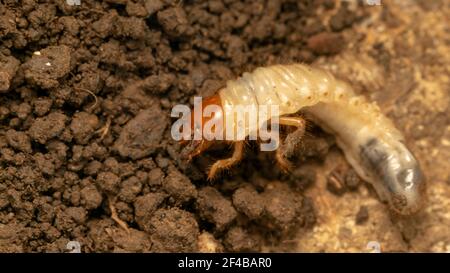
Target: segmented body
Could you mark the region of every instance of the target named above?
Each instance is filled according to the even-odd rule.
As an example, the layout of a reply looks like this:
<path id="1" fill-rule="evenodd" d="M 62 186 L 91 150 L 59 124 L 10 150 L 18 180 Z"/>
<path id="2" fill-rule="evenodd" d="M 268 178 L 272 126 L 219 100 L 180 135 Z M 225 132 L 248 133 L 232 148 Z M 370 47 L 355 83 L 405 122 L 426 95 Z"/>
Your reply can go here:
<path id="1" fill-rule="evenodd" d="M 312 117 L 323 129 L 335 135 L 339 146 L 349 162 L 363 179 L 371 183 L 379 194 L 380 198 L 389 202 L 393 209 L 402 214 L 409 214 L 418 210 L 423 200 L 423 193 L 425 186 L 424 178 L 418 162 L 405 145 L 403 136 L 388 118 L 382 114 L 378 106 L 374 103 L 370 103 L 362 96 L 357 96 L 349 84 L 336 78 L 326 71 L 301 64 L 280 65 L 258 68 L 251 73 L 245 73 L 235 81 L 228 81 L 226 87 L 220 90 L 219 94 L 224 111 L 225 122 L 232 120 L 229 116 L 233 108 L 239 105 L 279 105 L 279 116 L 296 113 L 301 110 Z M 251 131 L 257 128 L 247 128 Z"/>

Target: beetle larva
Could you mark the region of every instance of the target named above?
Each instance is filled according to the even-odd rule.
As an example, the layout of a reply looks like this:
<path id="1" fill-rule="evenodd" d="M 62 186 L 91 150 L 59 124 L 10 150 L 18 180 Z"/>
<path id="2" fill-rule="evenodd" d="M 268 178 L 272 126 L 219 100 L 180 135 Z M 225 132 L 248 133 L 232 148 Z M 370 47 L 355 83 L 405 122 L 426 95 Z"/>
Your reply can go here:
<path id="1" fill-rule="evenodd" d="M 383 115 L 376 103 L 370 103 L 362 96 L 357 96 L 353 91 L 350 85 L 336 78 L 326 71 L 301 64 L 279 65 L 257 68 L 253 73 L 245 73 L 236 80 L 227 82 L 226 86 L 215 95 L 202 101 L 204 106 L 215 104 L 222 106 L 223 112 L 212 116 L 209 120 L 213 119 L 226 125 L 227 121 L 235 121 L 230 115 L 234 115 L 232 109 L 240 105 L 279 105 L 279 124 L 304 128 L 305 122 L 299 117 L 285 116 L 301 111 L 312 117 L 314 121 L 326 131 L 336 136 L 338 146 L 342 149 L 348 161 L 362 178 L 372 184 L 381 199 L 388 202 L 396 212 L 406 215 L 416 212 L 422 205 L 425 186 L 425 180 L 418 162 L 406 146 L 402 135 L 388 118 Z M 235 150 L 231 158 L 217 161 L 212 167 L 209 174 L 210 178 L 214 177 L 217 171 L 229 167 L 241 159 L 243 151 L 243 141 L 236 141 Z M 210 141 L 202 141 L 201 145 L 194 151 L 193 156 L 199 154 L 210 145 Z M 285 159 L 279 155 L 277 159 L 282 167 L 286 165 Z"/>

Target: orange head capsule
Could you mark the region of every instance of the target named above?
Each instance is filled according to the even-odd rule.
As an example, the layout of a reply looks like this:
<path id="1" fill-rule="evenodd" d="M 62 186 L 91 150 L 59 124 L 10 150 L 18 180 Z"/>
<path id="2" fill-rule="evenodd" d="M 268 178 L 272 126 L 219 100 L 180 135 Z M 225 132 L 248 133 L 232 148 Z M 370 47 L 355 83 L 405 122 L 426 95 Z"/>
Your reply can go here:
<path id="1" fill-rule="evenodd" d="M 223 113 L 222 104 L 219 94 L 217 94 L 206 98 L 201 101 L 201 105 L 195 105 L 194 110 L 191 116 L 191 128 L 194 135 L 194 140 L 215 140 L 224 138 L 224 117 Z"/>

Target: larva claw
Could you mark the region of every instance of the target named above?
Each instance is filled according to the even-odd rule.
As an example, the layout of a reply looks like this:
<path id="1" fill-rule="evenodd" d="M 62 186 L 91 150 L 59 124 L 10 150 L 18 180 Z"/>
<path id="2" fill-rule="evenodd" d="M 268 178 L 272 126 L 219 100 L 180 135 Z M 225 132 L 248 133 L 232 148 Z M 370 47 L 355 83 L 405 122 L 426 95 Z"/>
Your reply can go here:
<path id="1" fill-rule="evenodd" d="M 230 158 L 219 160 L 212 165 L 209 171 L 208 176 L 208 180 L 211 181 L 216 177 L 217 172 L 221 171 L 222 170 L 230 168 L 241 160 L 243 156 L 244 148 L 244 141 L 239 141 L 234 144 L 234 149 L 233 154 Z"/>
<path id="2" fill-rule="evenodd" d="M 192 143 L 193 151 L 188 154 L 188 162 L 192 161 L 192 159 L 199 155 L 209 148 L 210 147 L 212 143 L 211 141 L 202 140 L 200 141 L 193 141 Z"/>

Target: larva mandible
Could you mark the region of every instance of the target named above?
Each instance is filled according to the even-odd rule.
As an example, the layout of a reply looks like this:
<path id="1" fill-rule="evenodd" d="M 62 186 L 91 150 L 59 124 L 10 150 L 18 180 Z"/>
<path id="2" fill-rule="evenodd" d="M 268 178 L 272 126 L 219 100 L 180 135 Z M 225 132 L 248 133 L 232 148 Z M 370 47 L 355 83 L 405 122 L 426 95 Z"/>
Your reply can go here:
<path id="1" fill-rule="evenodd" d="M 388 202 L 393 210 L 403 215 L 407 215 L 418 211 L 422 204 L 425 187 L 425 180 L 418 162 L 406 146 L 402 135 L 388 118 L 383 115 L 377 105 L 369 102 L 362 96 L 357 96 L 347 83 L 336 78 L 327 71 L 301 64 L 279 65 L 258 68 L 251 73 L 246 72 L 238 79 L 227 82 L 226 86 L 215 95 L 203 100 L 203 107 L 213 104 L 219 105 L 224 109 L 231 109 L 239 105 L 279 105 L 279 124 L 300 127 L 304 126 L 304 119 L 293 117 L 286 117 L 286 115 L 296 113 L 301 110 L 313 118 L 315 122 L 325 130 L 335 135 L 338 145 L 344 153 L 348 161 L 356 171 L 363 179 L 372 184 L 381 199 Z M 228 159 L 220 160 L 213 165 L 209 174 L 210 178 L 214 177 L 217 171 L 229 167 L 241 159 L 243 151 L 243 142 L 236 142 L 233 156 Z M 222 123 L 234 119 L 227 117 L 232 111 L 223 110 L 222 114 L 214 115 L 209 119 L 215 119 Z M 195 157 L 211 145 L 211 141 L 203 141 L 191 155 Z M 285 164 L 282 157 L 277 157 L 281 166 Z"/>

